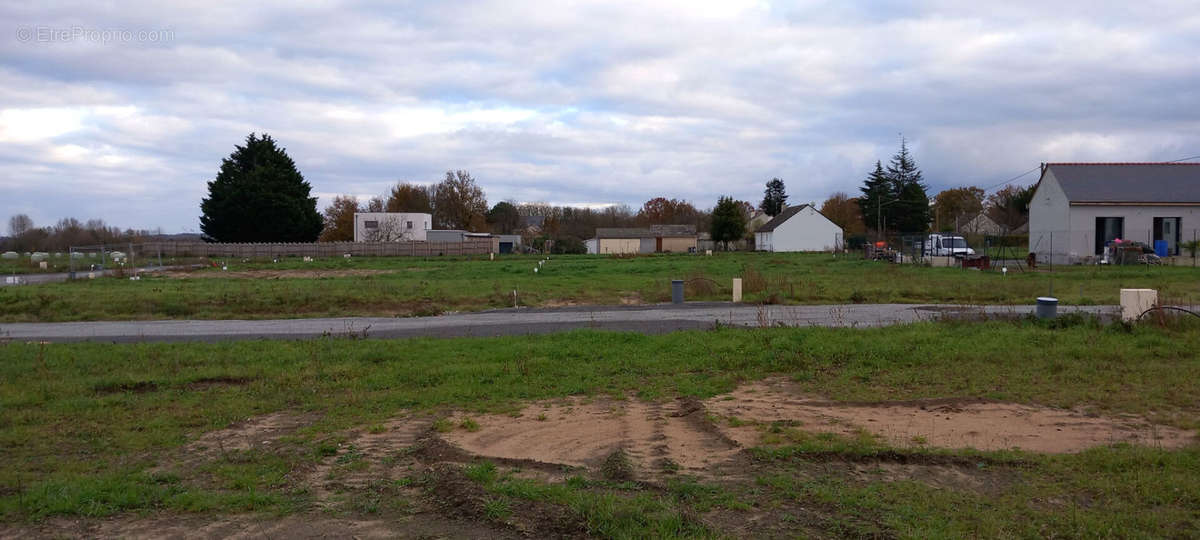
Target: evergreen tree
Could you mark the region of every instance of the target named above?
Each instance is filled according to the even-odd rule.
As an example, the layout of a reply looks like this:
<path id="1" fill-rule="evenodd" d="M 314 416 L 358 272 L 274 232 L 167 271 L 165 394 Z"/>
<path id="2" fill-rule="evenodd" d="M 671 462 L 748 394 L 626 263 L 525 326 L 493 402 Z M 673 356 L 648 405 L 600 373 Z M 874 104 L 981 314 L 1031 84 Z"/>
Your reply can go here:
<path id="1" fill-rule="evenodd" d="M 209 195 L 201 201 L 201 230 L 206 241 L 215 242 L 309 242 L 317 240 L 323 226 L 322 215 L 316 210 L 317 198 L 310 196 L 311 186 L 303 177 L 284 148 L 279 148 L 271 137 L 265 133 L 261 138 L 252 133 L 246 139 L 245 146 L 236 146 L 234 152 L 223 160 L 217 177 L 208 183 Z"/>
<path id="2" fill-rule="evenodd" d="M 719 198 L 718 203 L 712 212 L 711 235 L 713 242 L 723 242 L 727 249 L 729 241 L 737 241 L 745 235 L 746 223 L 747 218 L 740 204 L 731 197 L 725 196 Z"/>
<path id="3" fill-rule="evenodd" d="M 862 194 L 858 201 L 865 226 L 879 233 L 881 228 L 885 228 L 887 224 L 882 221 L 881 216 L 886 216 L 885 205 L 889 205 L 896 199 L 891 190 L 891 184 L 887 175 L 879 161 L 877 161 L 875 169 L 868 177 L 860 190 Z"/>
<path id="4" fill-rule="evenodd" d="M 897 200 L 892 211 L 884 213 L 889 228 L 895 232 L 908 233 L 923 233 L 928 230 L 931 216 L 928 197 L 922 175 L 907 149 L 906 141 L 902 139 L 901 149 L 892 159 L 887 169 L 887 176 L 891 186 L 891 190 Z"/>
<path id="5" fill-rule="evenodd" d="M 761 209 L 769 216 L 773 217 L 781 213 L 786 206 L 786 201 L 788 197 L 785 191 L 785 186 L 783 181 L 778 178 L 774 178 L 766 184 L 766 188 L 764 192 L 764 198 L 761 204 Z"/>

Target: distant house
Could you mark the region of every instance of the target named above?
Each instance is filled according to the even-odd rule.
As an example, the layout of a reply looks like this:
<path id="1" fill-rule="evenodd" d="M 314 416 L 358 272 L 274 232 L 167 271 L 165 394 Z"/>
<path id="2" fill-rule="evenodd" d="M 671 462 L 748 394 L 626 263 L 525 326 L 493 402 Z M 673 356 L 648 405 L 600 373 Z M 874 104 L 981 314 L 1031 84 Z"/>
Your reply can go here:
<path id="1" fill-rule="evenodd" d="M 962 234 L 981 235 L 988 235 L 995 236 L 1004 234 L 1004 227 L 998 224 L 984 213 L 979 213 L 958 225 L 958 232 Z"/>
<path id="2" fill-rule="evenodd" d="M 517 231 L 524 231 L 526 234 L 535 236 L 541 233 L 544 227 L 546 216 L 521 216 Z"/>
<path id="3" fill-rule="evenodd" d="M 427 232 L 431 229 L 432 219 L 431 213 L 404 213 L 370 212 L 369 213 L 354 213 L 354 241 L 358 242 L 375 241 L 427 241 Z"/>
<path id="4" fill-rule="evenodd" d="M 755 231 L 760 227 L 770 221 L 773 218 L 761 210 L 755 209 L 746 217 L 748 218 L 746 227 L 748 231 Z"/>
<path id="5" fill-rule="evenodd" d="M 667 252 L 687 252 L 696 250 L 697 240 L 695 225 L 653 225 L 647 228 L 596 228 L 596 237 L 585 242 L 589 253 L 606 254 L 621 254 Z"/>
<path id="6" fill-rule="evenodd" d="M 1102 255 L 1105 246 L 1117 239 L 1143 242 L 1150 246 L 1162 241 L 1167 255 L 1179 255 L 1182 241 L 1191 240 L 1200 226 L 1200 163 L 1045 163 L 1029 207 L 1029 251 L 1037 254 L 1039 260 L 1061 263 L 1077 262 L 1087 257 Z"/>
<path id="7" fill-rule="evenodd" d="M 784 252 L 820 251 L 835 251 L 843 248 L 843 229 L 834 223 L 810 205 L 806 204 L 787 208 L 782 212 L 755 230 L 755 248 L 759 251 Z"/>

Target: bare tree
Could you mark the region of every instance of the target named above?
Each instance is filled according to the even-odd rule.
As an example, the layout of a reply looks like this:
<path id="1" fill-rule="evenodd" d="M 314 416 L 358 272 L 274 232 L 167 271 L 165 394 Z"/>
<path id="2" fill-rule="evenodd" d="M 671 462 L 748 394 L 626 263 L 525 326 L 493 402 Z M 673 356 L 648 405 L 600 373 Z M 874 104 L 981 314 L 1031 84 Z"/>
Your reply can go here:
<path id="1" fill-rule="evenodd" d="M 436 224 L 454 229 L 466 229 L 480 231 L 486 228 L 485 216 L 488 209 L 486 198 L 483 191 L 466 170 L 447 171 L 445 179 L 434 187 L 434 220 Z"/>
<path id="2" fill-rule="evenodd" d="M 33 220 L 27 214 L 18 214 L 11 217 L 9 221 L 9 235 L 15 238 L 23 235 L 34 228 Z"/>
<path id="3" fill-rule="evenodd" d="M 415 238 L 415 230 L 408 228 L 402 220 L 395 216 L 389 216 L 378 221 L 376 227 L 365 231 L 366 241 L 379 242 L 413 241 Z"/>

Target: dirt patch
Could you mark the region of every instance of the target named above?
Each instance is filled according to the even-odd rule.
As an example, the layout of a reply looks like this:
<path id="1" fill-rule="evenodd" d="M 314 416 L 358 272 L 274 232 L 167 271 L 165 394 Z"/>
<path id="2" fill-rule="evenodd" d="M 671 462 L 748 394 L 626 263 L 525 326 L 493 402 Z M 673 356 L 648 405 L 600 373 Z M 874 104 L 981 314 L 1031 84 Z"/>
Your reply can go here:
<path id="1" fill-rule="evenodd" d="M 193 391 L 202 391 L 216 387 L 235 386 L 243 386 L 250 383 L 253 379 L 246 377 L 222 376 L 216 377 L 208 377 L 202 378 L 189 382 L 186 386 L 187 389 Z"/>
<path id="2" fill-rule="evenodd" d="M 12 526 L 0 525 L 0 539 L 73 537 L 78 538 L 198 538 L 202 539 L 327 538 L 521 538 L 517 533 L 487 524 L 445 518 L 433 513 L 422 513 L 416 516 L 395 519 L 390 516 L 371 518 L 338 518 L 316 514 L 302 514 L 278 518 L 259 515 L 208 516 L 162 515 L 135 518 L 123 517 L 107 519 L 75 519 L 55 518 L 35 525 Z"/>
<path id="3" fill-rule="evenodd" d="M 364 488 L 371 482 L 382 479 L 392 479 L 391 469 L 401 461 L 429 428 L 430 421 L 426 419 L 402 417 L 351 435 L 347 441 L 338 445 L 333 455 L 328 456 L 307 473 L 304 484 L 310 487 L 316 500 L 323 504 L 336 498 L 331 495 Z"/>
<path id="4" fill-rule="evenodd" d="M 444 515 L 476 520 L 491 521 L 510 527 L 527 537 L 544 538 L 584 537 L 588 526 L 579 514 L 572 512 L 565 506 L 538 501 L 518 499 L 513 500 L 504 517 L 488 511 L 488 503 L 496 498 L 477 483 L 465 477 L 462 468 L 443 464 L 435 467 L 429 472 L 427 488 L 428 492 Z"/>
<path id="5" fill-rule="evenodd" d="M 624 295 L 619 297 L 619 303 L 622 305 L 641 305 L 645 303 L 640 294 L 640 293 L 635 292 L 628 295 Z"/>
<path id="6" fill-rule="evenodd" d="M 559 299 L 551 299 L 539 303 L 538 307 L 553 308 L 576 306 L 581 305 L 579 302 L 571 300 Z"/>
<path id="7" fill-rule="evenodd" d="M 300 428 L 311 424 L 315 419 L 314 415 L 299 414 L 290 412 L 277 412 L 240 421 L 222 429 L 205 433 L 183 447 L 155 470 L 164 470 L 169 469 L 184 470 L 195 465 L 216 459 L 234 452 L 256 449 L 271 450 L 280 438 L 293 433 Z"/>
<path id="8" fill-rule="evenodd" d="M 101 394 L 128 393 L 133 393 L 137 394 L 153 392 L 159 389 L 159 384 L 151 381 L 139 381 L 137 382 L 115 383 L 108 383 L 94 386 L 93 390 Z"/>
<path id="9" fill-rule="evenodd" d="M 702 407 L 696 401 L 683 399 L 665 403 L 606 399 L 590 401 L 575 399 L 556 402 L 535 403 L 523 409 L 518 416 L 492 415 L 472 417 L 479 425 L 479 431 L 456 430 L 442 435 L 446 441 L 472 454 L 488 457 L 527 460 L 599 470 L 609 456 L 621 450 L 630 462 L 632 476 L 680 471 L 699 474 L 740 452 L 738 445 L 708 426 Z"/>
<path id="10" fill-rule="evenodd" d="M 205 279 L 212 278 L 235 279 L 312 279 L 346 277 L 359 277 L 393 273 L 397 270 L 367 269 L 316 269 L 312 270 L 300 269 L 282 270 L 205 271 L 168 271 L 153 273 L 156 275 L 176 279 Z"/>
<path id="11" fill-rule="evenodd" d="M 1134 416 L 1102 417 L 1076 411 L 973 399 L 948 399 L 871 403 L 841 403 L 818 399 L 802 393 L 791 382 L 775 379 L 744 386 L 729 394 L 711 399 L 705 404 L 711 414 L 730 419 L 732 424 L 721 429 L 741 445 L 756 446 L 762 441 L 761 423 L 783 422 L 800 430 L 852 436 L 863 430 L 880 436 L 893 446 L 904 448 L 916 447 L 973 448 L 981 450 L 1019 449 L 1047 453 L 1074 453 L 1093 447 L 1121 442 L 1177 449 L 1190 443 L 1196 438 L 1193 432 L 1153 424 Z"/>

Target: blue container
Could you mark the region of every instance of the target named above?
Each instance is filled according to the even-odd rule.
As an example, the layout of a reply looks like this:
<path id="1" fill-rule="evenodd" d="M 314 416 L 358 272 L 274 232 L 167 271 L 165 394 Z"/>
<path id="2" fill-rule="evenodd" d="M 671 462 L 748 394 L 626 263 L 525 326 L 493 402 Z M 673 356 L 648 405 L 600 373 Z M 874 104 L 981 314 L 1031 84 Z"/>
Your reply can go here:
<path id="1" fill-rule="evenodd" d="M 1167 240 L 1155 240 L 1154 243 L 1154 250 L 1156 255 L 1160 257 L 1167 257 L 1168 253 Z"/>
<path id="2" fill-rule="evenodd" d="M 1057 312 L 1058 299 L 1053 297 L 1038 297 L 1036 307 L 1036 316 L 1040 319 L 1052 319 L 1056 318 Z"/>

